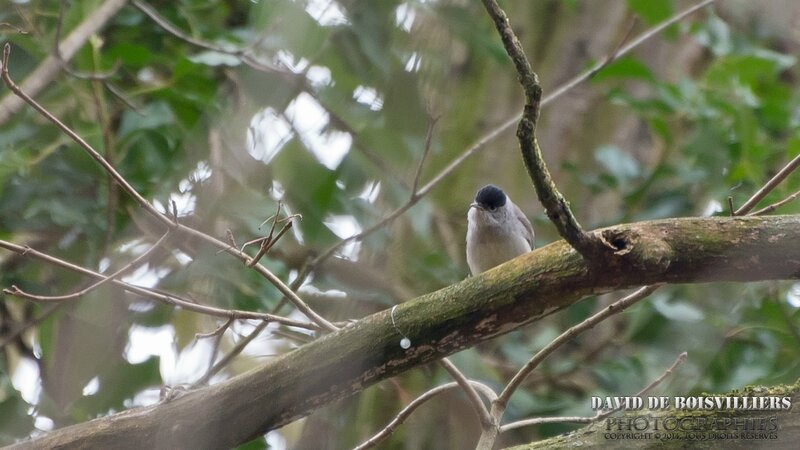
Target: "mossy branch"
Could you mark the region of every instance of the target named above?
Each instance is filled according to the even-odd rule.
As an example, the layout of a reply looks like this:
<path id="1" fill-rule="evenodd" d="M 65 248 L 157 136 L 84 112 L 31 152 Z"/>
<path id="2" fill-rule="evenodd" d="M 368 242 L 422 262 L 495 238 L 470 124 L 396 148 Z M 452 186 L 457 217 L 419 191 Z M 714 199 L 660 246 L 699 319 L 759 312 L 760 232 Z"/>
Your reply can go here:
<path id="1" fill-rule="evenodd" d="M 593 449 L 620 448 L 633 449 L 678 448 L 731 449 L 773 448 L 796 448 L 800 433 L 800 380 L 793 385 L 768 387 L 750 387 L 721 394 L 725 396 L 744 397 L 789 397 L 793 407 L 789 410 L 753 410 L 749 409 L 727 410 L 678 410 L 672 409 L 631 411 L 592 424 L 575 431 L 548 439 L 508 448 L 506 450 L 538 450 L 572 448 Z M 640 428 L 637 439 L 607 439 L 607 433 L 614 435 L 623 434 L 631 423 Z M 748 435 L 754 437 L 760 434 L 761 439 L 733 439 L 734 436 Z M 701 437 L 717 434 L 715 439 L 705 440 Z M 775 438 L 763 438 L 768 434 L 773 434 Z M 631 436 L 638 430 L 632 429 Z M 657 434 L 655 424 L 659 424 Z M 778 430 L 770 431 L 777 426 Z"/>
<path id="2" fill-rule="evenodd" d="M 526 168 L 535 188 L 539 200 L 545 209 L 547 215 L 563 238 L 582 255 L 591 261 L 597 261 L 600 256 L 616 249 L 605 241 L 583 230 L 570 208 L 569 203 L 557 188 L 544 160 L 535 132 L 540 112 L 542 89 L 537 75 L 532 69 L 522 47 L 513 30 L 505 13 L 494 0 L 482 0 L 485 8 L 493 21 L 505 48 L 515 67 L 525 95 L 525 103 L 522 116 L 517 129 L 517 135 Z"/>
<path id="3" fill-rule="evenodd" d="M 411 339 L 411 347 L 404 351 L 388 310 L 367 317 L 352 325 L 276 358 L 261 367 L 217 385 L 187 393 L 182 397 L 154 406 L 134 409 L 52 432 L 32 441 L 17 444 L 16 448 L 54 448 L 59 447 L 116 448 L 230 448 L 303 417 L 322 406 L 351 395 L 385 379 L 511 331 L 568 306 L 587 296 L 649 284 L 800 279 L 800 216 L 671 219 L 616 226 L 591 233 L 620 247 L 613 263 L 601 268 L 590 264 L 562 240 L 519 257 L 485 273 L 399 305 L 395 312 L 396 326 Z"/>

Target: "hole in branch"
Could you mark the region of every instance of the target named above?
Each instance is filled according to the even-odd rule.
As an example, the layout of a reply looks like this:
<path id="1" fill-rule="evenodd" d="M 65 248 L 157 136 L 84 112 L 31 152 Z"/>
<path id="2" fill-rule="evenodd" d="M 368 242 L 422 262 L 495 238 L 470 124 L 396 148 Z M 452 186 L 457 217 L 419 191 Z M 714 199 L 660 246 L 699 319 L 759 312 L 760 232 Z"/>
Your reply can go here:
<path id="1" fill-rule="evenodd" d="M 617 252 L 628 250 L 629 244 L 628 238 L 621 232 L 614 230 L 605 230 L 602 235 L 603 240 L 612 248 Z"/>

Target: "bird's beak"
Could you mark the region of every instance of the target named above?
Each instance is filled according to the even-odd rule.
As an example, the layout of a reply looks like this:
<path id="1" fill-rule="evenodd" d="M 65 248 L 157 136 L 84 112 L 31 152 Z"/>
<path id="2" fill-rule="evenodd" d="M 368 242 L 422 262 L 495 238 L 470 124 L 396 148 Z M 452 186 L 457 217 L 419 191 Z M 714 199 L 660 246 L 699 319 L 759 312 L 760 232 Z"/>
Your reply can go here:
<path id="1" fill-rule="evenodd" d="M 484 210 L 483 206 L 476 202 L 472 202 L 470 205 L 470 208 L 475 208 L 480 210 Z"/>

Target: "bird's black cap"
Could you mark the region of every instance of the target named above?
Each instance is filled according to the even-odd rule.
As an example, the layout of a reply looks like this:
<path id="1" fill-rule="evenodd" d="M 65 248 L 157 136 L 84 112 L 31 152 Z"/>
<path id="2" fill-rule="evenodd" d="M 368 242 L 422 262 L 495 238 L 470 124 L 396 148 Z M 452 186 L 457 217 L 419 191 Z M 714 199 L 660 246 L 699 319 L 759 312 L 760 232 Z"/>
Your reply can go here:
<path id="1" fill-rule="evenodd" d="M 494 185 L 490 184 L 480 189 L 476 194 L 475 201 L 482 206 L 487 207 L 492 209 L 501 207 L 506 204 L 507 198 L 503 190 Z"/>

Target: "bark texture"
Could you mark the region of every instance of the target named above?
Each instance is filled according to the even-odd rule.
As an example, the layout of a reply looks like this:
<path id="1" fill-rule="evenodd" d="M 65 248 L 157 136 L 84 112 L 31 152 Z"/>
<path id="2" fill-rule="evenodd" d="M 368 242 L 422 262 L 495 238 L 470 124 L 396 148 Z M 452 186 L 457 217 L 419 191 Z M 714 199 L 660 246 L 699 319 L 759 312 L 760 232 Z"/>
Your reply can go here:
<path id="1" fill-rule="evenodd" d="M 399 347 L 401 337 L 393 327 L 389 311 L 382 311 L 270 361 L 259 368 L 212 387 L 192 391 L 176 399 L 153 406 L 134 409 L 51 432 L 35 440 L 17 444 L 14 448 L 230 448 L 303 417 L 321 406 L 353 394 L 387 378 L 513 330 L 570 305 L 587 296 L 649 284 L 800 279 L 800 216 L 671 219 L 615 226 L 593 232 L 617 249 L 599 264 L 589 264 L 562 240 L 521 256 L 481 275 L 403 303 L 395 311 L 396 326 L 412 341 L 408 351 Z"/>
<path id="2" fill-rule="evenodd" d="M 800 403 L 800 382 L 790 386 L 762 387 L 751 387 L 739 392 L 732 392 L 724 395 L 743 397 L 783 396 L 791 397 L 792 410 L 699 410 L 678 411 L 667 409 L 658 411 L 646 410 L 618 415 L 612 418 L 609 424 L 606 419 L 570 433 L 544 440 L 507 448 L 507 450 L 536 450 L 570 448 L 593 449 L 622 448 L 628 449 L 679 448 L 712 449 L 751 449 L 758 448 L 781 449 L 796 449 L 800 434 L 800 408 L 795 407 Z M 620 440 L 607 438 L 607 433 L 615 434 L 621 421 L 623 430 L 631 423 L 643 424 L 646 419 L 651 425 L 641 431 L 640 435 L 651 433 L 647 437 Z M 659 424 L 659 432 L 669 438 L 655 439 L 653 422 Z M 705 440 L 703 436 L 711 436 L 717 434 L 717 439 Z M 665 420 L 673 431 L 664 431 Z M 769 432 L 774 425 L 778 428 L 774 433 Z M 763 435 L 774 434 L 775 439 Z M 761 438 L 752 438 L 760 433 Z M 742 435 L 751 437 L 743 439 Z"/>

